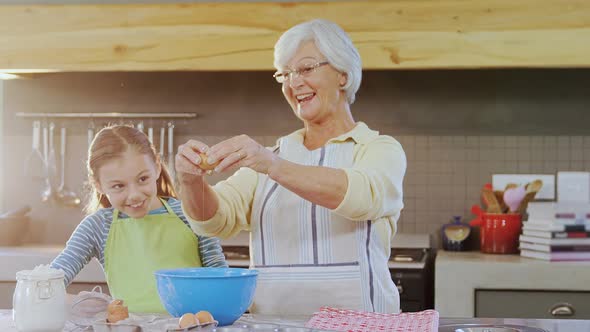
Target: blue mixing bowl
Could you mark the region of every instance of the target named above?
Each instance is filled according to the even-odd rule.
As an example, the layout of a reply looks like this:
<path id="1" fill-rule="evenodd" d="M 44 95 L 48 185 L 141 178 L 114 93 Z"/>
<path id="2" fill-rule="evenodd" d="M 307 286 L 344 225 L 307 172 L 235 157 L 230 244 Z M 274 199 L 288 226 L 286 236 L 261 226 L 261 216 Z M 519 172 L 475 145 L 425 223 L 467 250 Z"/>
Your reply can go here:
<path id="1" fill-rule="evenodd" d="M 157 270 L 155 274 L 159 296 L 164 307 L 172 316 L 179 317 L 186 313 L 196 313 L 202 310 L 209 311 L 218 322 L 220 326 L 230 325 L 238 319 L 251 305 L 256 286 L 258 271 L 239 268 L 220 268 L 202 267 L 200 268 L 186 268 Z"/>

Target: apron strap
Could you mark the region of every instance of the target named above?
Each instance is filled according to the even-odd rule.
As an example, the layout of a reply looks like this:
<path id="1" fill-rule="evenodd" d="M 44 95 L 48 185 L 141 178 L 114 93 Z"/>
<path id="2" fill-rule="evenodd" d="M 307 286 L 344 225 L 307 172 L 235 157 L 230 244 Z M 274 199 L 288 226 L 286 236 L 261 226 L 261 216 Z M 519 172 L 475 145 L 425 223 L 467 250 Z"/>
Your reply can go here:
<path id="1" fill-rule="evenodd" d="M 159 197 L 160 200 L 168 212 L 168 213 L 172 215 L 176 215 L 165 199 L 161 197 Z"/>
<path id="2" fill-rule="evenodd" d="M 116 223 L 118 221 L 119 217 L 118 218 L 119 214 L 119 210 L 118 209 L 114 209 L 113 212 L 113 217 L 112 224 Z"/>
<path id="3" fill-rule="evenodd" d="M 165 199 L 164 199 L 160 197 L 159 198 L 163 205 L 166 209 L 169 214 L 172 215 L 176 216 L 176 215 Z M 119 218 L 119 210 L 115 209 L 113 211 L 113 218 L 112 223 L 115 223 Z"/>

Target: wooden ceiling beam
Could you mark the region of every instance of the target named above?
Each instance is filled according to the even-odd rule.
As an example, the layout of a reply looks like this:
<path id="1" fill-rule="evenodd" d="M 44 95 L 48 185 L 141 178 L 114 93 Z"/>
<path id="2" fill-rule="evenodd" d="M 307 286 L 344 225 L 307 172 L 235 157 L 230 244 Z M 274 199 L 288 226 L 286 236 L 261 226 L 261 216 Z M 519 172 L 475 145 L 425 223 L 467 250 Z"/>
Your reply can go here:
<path id="1" fill-rule="evenodd" d="M 330 19 L 340 24 L 350 35 L 361 53 L 364 69 L 423 69 L 540 67 L 545 68 L 590 67 L 590 0 L 420 0 L 374 1 L 347 1 L 288 3 L 259 2 L 251 3 L 128 4 L 32 5 L 0 5 L 0 72 L 88 71 L 161 71 L 184 70 L 272 70 L 273 47 L 280 34 L 296 23 L 319 17 Z"/>

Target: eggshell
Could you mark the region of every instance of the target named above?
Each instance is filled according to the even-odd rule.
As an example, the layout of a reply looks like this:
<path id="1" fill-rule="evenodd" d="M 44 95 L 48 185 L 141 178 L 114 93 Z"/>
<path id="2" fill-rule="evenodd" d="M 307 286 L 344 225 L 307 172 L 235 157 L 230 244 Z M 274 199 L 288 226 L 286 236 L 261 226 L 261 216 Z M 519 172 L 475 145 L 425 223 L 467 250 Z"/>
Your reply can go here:
<path id="1" fill-rule="evenodd" d="M 186 327 L 194 325 L 199 324 L 199 322 L 197 318 L 191 313 L 186 313 L 180 317 L 179 322 L 179 327 L 182 328 L 186 328 Z"/>
<path id="2" fill-rule="evenodd" d="M 199 156 L 200 156 L 201 162 L 199 165 L 200 168 L 207 171 L 212 170 L 221 162 L 219 161 L 215 162 L 217 163 L 209 164 L 207 161 L 207 155 L 203 153 L 200 153 Z"/>

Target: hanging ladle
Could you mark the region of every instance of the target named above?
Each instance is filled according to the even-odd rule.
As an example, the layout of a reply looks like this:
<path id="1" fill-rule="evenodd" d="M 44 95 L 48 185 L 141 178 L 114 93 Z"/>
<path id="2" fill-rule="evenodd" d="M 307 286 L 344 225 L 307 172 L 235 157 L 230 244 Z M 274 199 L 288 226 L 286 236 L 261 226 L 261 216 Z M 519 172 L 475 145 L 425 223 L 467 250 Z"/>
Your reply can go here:
<path id="1" fill-rule="evenodd" d="M 62 126 L 61 131 L 61 148 L 60 152 L 61 162 L 61 183 L 58 189 L 58 193 L 57 194 L 60 201 L 64 206 L 75 207 L 80 205 L 81 201 L 75 192 L 69 190 L 65 184 L 65 173 L 66 163 L 65 159 L 66 149 L 66 128 Z"/>
<path id="2" fill-rule="evenodd" d="M 40 121 L 33 121 L 32 148 L 32 150 L 25 162 L 25 176 L 31 177 L 34 180 L 45 180 L 46 163 L 44 159 L 43 155 L 40 149 L 40 135 L 41 125 Z"/>
<path id="3" fill-rule="evenodd" d="M 55 125 L 52 121 L 49 125 L 49 133 L 46 127 L 43 128 L 43 138 L 44 150 L 47 150 L 46 156 L 46 160 L 45 167 L 46 165 L 45 178 L 45 187 L 41 195 L 41 200 L 44 202 L 52 201 L 55 197 L 57 184 L 57 175 L 55 151 L 53 139 L 54 137 L 54 131 Z"/>
<path id="4" fill-rule="evenodd" d="M 87 129 L 87 145 L 89 150 L 90 148 L 92 143 L 94 139 L 94 137 L 95 125 L 93 121 L 91 121 Z"/>

